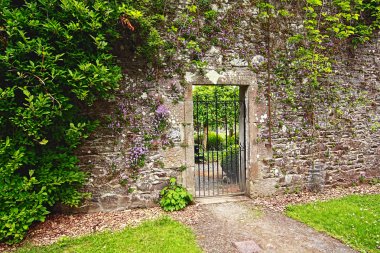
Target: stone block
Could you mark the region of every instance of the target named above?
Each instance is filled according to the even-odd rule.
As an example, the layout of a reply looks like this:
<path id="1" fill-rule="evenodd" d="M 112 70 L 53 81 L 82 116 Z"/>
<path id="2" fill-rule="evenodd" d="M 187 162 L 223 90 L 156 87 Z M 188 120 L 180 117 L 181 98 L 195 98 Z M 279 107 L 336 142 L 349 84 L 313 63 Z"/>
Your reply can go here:
<path id="1" fill-rule="evenodd" d="M 254 241 L 250 241 L 234 242 L 233 244 L 240 253 L 258 253 L 263 252 L 259 245 Z"/>
<path id="2" fill-rule="evenodd" d="M 257 197 L 261 197 L 275 195 L 278 191 L 278 187 L 279 179 L 275 178 L 269 178 L 265 179 L 252 181 L 250 181 L 250 187 L 249 185 L 250 192 L 249 194 L 252 198 Z"/>
<path id="3" fill-rule="evenodd" d="M 118 195 L 110 193 L 107 193 L 100 197 L 99 201 L 101 206 L 104 212 L 105 211 L 110 211 L 115 210 L 118 206 L 118 199 L 119 199 Z"/>
<path id="4" fill-rule="evenodd" d="M 165 168 L 169 169 L 172 168 L 178 168 L 185 164 L 186 162 L 185 150 L 184 147 L 178 146 L 175 147 L 160 151 L 163 158 L 162 162 L 163 161 Z"/>
<path id="5" fill-rule="evenodd" d="M 131 204 L 131 200 L 132 200 L 131 196 L 125 195 L 124 196 L 120 196 L 118 199 L 118 208 L 123 208 L 128 209 Z"/>

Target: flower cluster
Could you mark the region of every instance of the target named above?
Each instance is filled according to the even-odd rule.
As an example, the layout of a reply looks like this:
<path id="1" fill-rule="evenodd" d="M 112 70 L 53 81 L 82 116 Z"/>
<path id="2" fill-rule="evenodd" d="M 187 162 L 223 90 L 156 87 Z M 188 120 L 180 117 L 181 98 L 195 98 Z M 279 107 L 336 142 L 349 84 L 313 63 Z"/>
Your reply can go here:
<path id="1" fill-rule="evenodd" d="M 123 173 L 120 175 L 121 180 L 128 180 L 129 178 L 129 176 L 127 174 Z"/>
<path id="2" fill-rule="evenodd" d="M 118 106 L 120 111 L 123 116 L 124 119 L 126 119 L 128 115 L 128 111 L 125 104 L 123 102 L 119 102 Z"/>
<path id="3" fill-rule="evenodd" d="M 140 160 L 147 154 L 148 150 L 146 147 L 142 146 L 136 146 L 132 148 L 130 152 L 130 160 L 136 162 Z"/>
<path id="4" fill-rule="evenodd" d="M 118 121 L 114 121 L 108 124 L 108 128 L 115 130 L 115 129 L 119 129 L 121 126 L 120 122 Z"/>
<path id="5" fill-rule="evenodd" d="M 170 114 L 168 109 L 163 105 L 159 105 L 156 110 L 155 113 L 156 117 L 159 121 L 163 120 L 166 120 L 169 116 Z"/>
<path id="6" fill-rule="evenodd" d="M 155 129 L 157 133 L 160 133 L 166 130 L 169 125 L 168 123 L 168 119 L 170 114 L 168 109 L 163 105 L 162 104 L 158 106 L 155 112 L 155 116 L 154 123 Z"/>

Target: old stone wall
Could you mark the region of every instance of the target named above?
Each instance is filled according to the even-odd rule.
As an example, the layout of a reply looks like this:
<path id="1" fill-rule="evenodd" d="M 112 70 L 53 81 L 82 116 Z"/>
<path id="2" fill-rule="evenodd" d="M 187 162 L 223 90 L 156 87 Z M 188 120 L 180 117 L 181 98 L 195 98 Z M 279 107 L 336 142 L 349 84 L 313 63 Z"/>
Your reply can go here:
<path id="1" fill-rule="evenodd" d="M 305 115 L 299 112 L 295 112 L 280 104 L 274 105 L 273 142 L 273 148 L 269 151 L 262 148 L 261 170 L 263 174 L 257 182 L 253 195 L 266 195 L 270 192 L 267 187 L 275 187 L 277 192 L 289 193 L 304 190 L 320 190 L 326 187 L 347 186 L 368 182 L 372 179 L 380 177 L 380 133 L 379 129 L 380 115 L 380 37 L 377 33 L 375 38 L 370 42 L 355 49 L 354 53 L 344 52 L 337 56 L 337 63 L 334 67 L 334 73 L 330 80 L 350 91 L 351 99 L 356 100 L 362 96 L 363 101 L 352 107 L 347 105 L 336 124 L 332 124 L 335 116 L 330 109 L 321 107 L 317 121 L 319 135 L 316 141 L 310 142 L 307 137 L 310 136 L 311 127 L 305 124 Z M 263 121 L 264 126 L 260 133 L 260 138 L 266 140 L 268 136 L 268 129 Z"/>
<path id="2" fill-rule="evenodd" d="M 89 173 L 89 180 L 84 190 L 92 193 L 91 200 L 86 202 L 78 211 L 88 212 L 121 210 L 139 207 L 149 207 L 155 205 L 159 192 L 167 182 L 170 177 L 177 177 L 181 174 L 179 170 L 181 165 L 185 164 L 184 153 L 182 149 L 171 148 L 172 154 L 166 157 L 175 157 L 179 159 L 165 159 L 165 153 L 171 146 L 177 147 L 182 145 L 182 140 L 179 120 L 183 121 L 178 112 L 172 109 L 172 98 L 166 96 L 166 85 L 159 85 L 145 81 L 145 76 L 140 74 L 137 67 L 137 73 L 125 73 L 122 87 L 114 102 L 107 104 L 96 104 L 90 113 L 103 118 L 101 125 L 93 135 L 82 146 L 78 152 L 82 169 Z M 162 104 L 170 113 L 168 120 L 171 127 L 166 135 L 155 130 L 155 115 L 157 107 Z M 144 165 L 138 168 L 133 168 L 133 153 L 138 152 L 141 148 L 145 149 L 144 154 Z M 150 143 L 149 148 L 145 143 Z M 157 134 L 157 138 L 152 137 Z"/>
<path id="3" fill-rule="evenodd" d="M 156 205 L 160 191 L 165 185 L 170 177 L 177 177 L 192 193 L 194 189 L 194 165 L 192 85 L 199 84 L 224 85 L 241 85 L 247 88 L 246 100 L 249 111 L 248 132 L 247 195 L 253 196 L 274 194 L 282 192 L 321 188 L 326 186 L 347 185 L 362 179 L 380 176 L 380 132 L 375 122 L 379 122 L 380 84 L 380 47 L 379 36 L 369 43 L 360 47 L 353 56 L 345 54 L 341 54 L 342 63 L 335 66 L 334 79 L 342 85 L 354 87 L 358 90 L 368 91 L 368 96 L 373 98 L 374 103 L 360 106 L 354 110 L 344 112 L 351 124 L 346 124 L 339 129 L 327 129 L 315 145 L 310 145 L 302 134 L 309 129 L 299 127 L 303 116 L 290 111 L 278 104 L 273 107 L 275 116 L 272 148 L 267 141 L 267 105 L 259 86 L 265 86 L 265 78 L 255 67 L 266 61 L 264 53 L 266 32 L 257 17 L 258 10 L 254 1 L 238 1 L 213 1 L 211 8 L 219 13 L 221 23 L 227 19 L 233 20 L 219 34 L 219 42 L 209 46 L 202 59 L 208 63 L 206 67 L 200 70 L 191 65 L 191 55 L 181 51 L 176 52 L 175 59 L 184 63 L 180 73 L 170 64 L 159 67 L 149 64 L 137 56 L 121 42 L 115 46 L 115 52 L 123 69 L 124 77 L 120 90 L 113 101 L 95 105 L 89 114 L 102 119 L 99 128 L 82 146 L 78 151 L 82 169 L 89 173 L 89 180 L 84 190 L 92 192 L 92 198 L 84 203 L 78 211 L 88 212 L 121 210 Z M 277 43 L 281 43 L 281 36 L 273 32 L 271 36 Z M 294 23 L 292 27 L 299 30 L 301 26 Z M 179 4 L 179 10 L 183 10 L 183 4 Z M 319 125 L 324 126 L 322 117 Z M 204 41 L 210 39 L 205 35 Z M 316 166 L 312 166 L 313 159 Z"/>

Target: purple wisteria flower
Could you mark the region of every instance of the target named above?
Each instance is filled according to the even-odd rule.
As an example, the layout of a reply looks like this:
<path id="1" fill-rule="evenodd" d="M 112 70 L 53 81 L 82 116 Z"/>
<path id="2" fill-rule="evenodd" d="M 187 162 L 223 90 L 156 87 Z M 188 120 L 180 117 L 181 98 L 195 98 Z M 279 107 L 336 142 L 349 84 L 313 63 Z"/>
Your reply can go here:
<path id="1" fill-rule="evenodd" d="M 136 146 L 132 148 L 130 152 L 130 159 L 133 161 L 137 161 L 147 154 L 148 150 L 146 147 L 142 146 Z"/>
<path id="2" fill-rule="evenodd" d="M 122 102 L 118 104 L 120 112 L 123 114 L 123 118 L 126 119 L 128 115 L 128 111 L 124 103 L 123 104 Z"/>
<path id="3" fill-rule="evenodd" d="M 167 146 L 168 146 L 172 143 L 168 140 L 170 139 L 164 138 L 162 140 L 162 145 Z"/>
<path id="4" fill-rule="evenodd" d="M 116 121 L 112 122 L 108 124 L 108 128 L 113 129 L 113 130 L 117 129 L 121 127 L 121 125 L 119 121 Z"/>
<path id="5" fill-rule="evenodd" d="M 121 180 L 128 180 L 129 178 L 129 176 L 127 174 L 123 173 L 120 175 Z"/>
<path id="6" fill-rule="evenodd" d="M 158 120 L 164 120 L 168 118 L 170 114 L 169 110 L 163 105 L 159 105 L 156 110 L 155 113 Z"/>
<path id="7" fill-rule="evenodd" d="M 325 44 L 325 45 L 329 47 L 333 47 L 334 45 L 335 44 L 331 41 L 330 41 Z"/>

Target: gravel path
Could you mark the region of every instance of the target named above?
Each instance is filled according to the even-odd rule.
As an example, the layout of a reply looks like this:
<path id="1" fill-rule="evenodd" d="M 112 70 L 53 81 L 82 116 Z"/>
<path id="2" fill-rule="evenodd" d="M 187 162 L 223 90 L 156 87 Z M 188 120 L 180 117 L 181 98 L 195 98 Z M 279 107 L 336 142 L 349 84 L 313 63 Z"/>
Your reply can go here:
<path id="1" fill-rule="evenodd" d="M 356 194 L 380 194 L 380 185 L 360 185 L 355 187 L 343 188 L 331 188 L 319 193 L 305 192 L 252 199 L 239 197 L 237 202 L 202 205 L 198 211 L 202 213 L 199 221 L 191 225 L 197 236 L 198 241 L 206 253 L 222 253 L 226 252 L 230 253 L 246 253 L 267 252 L 273 253 L 277 252 L 286 253 L 323 252 L 330 253 L 350 253 L 355 251 L 329 236 L 318 232 L 304 224 L 284 216 L 283 212 L 288 204 L 298 204 L 319 201 L 324 201 L 349 195 Z M 240 251 L 233 244 L 237 242 L 244 242 L 246 241 L 253 241 L 256 247 L 251 248 L 260 248 L 260 250 Z"/>
<path id="2" fill-rule="evenodd" d="M 268 252 L 290 253 L 303 252 L 349 253 L 356 252 L 338 241 L 326 235 L 319 233 L 303 224 L 286 217 L 280 213 L 267 210 L 261 210 L 250 201 L 244 202 L 237 202 L 203 205 L 202 210 L 203 215 L 200 222 L 192 226 L 196 232 L 198 241 L 205 252 L 212 253 L 245 253 Z M 257 250 L 238 251 L 233 243 L 253 241 Z"/>

